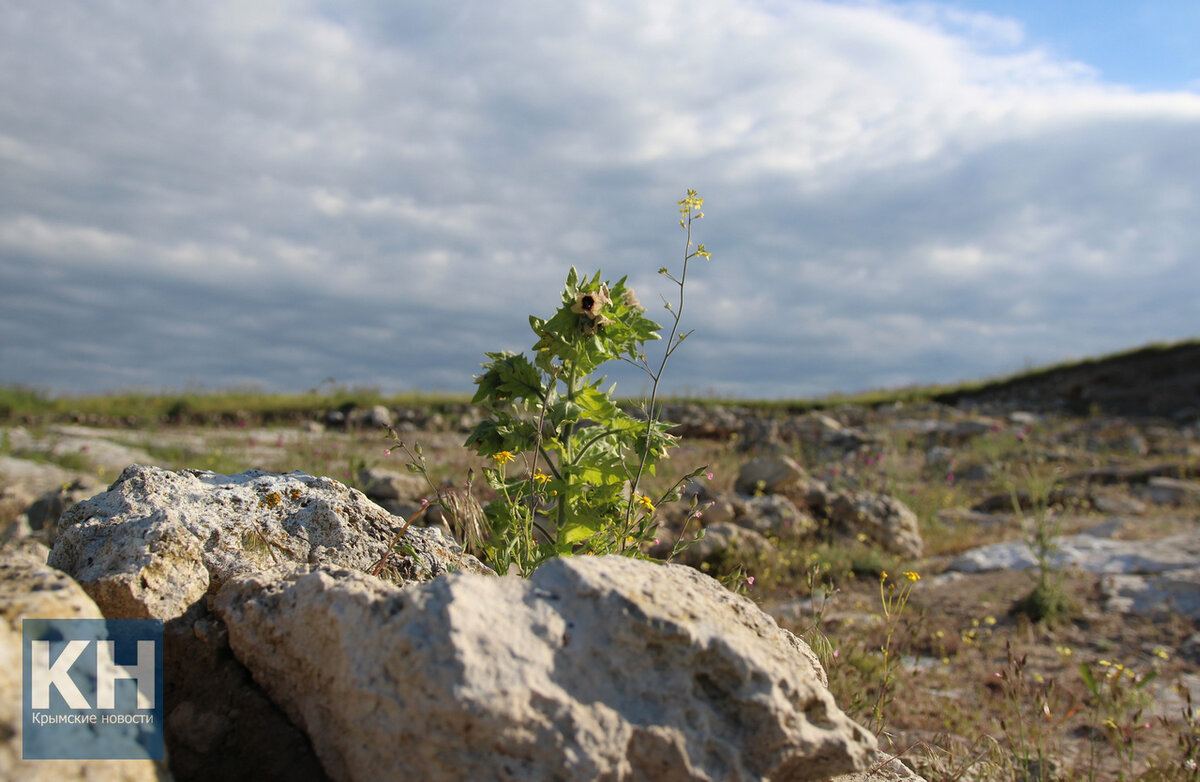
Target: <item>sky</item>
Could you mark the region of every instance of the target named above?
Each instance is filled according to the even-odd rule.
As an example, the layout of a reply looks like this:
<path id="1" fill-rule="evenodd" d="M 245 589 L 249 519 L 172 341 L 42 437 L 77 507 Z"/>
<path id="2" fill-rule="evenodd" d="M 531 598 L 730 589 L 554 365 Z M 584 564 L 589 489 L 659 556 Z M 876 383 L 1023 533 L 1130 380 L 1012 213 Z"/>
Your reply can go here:
<path id="1" fill-rule="evenodd" d="M 300 392 L 328 383 L 386 391 L 469 391 L 488 350 L 530 351 L 529 315 L 550 316 L 570 266 L 630 281 L 656 320 L 670 324 L 661 302 L 674 288 L 656 269 L 681 270 L 684 245 L 676 204 L 691 187 L 706 200 L 693 234 L 713 256 L 689 265 L 682 328 L 695 330 L 666 366 L 664 392 L 735 398 L 791 398 L 995 377 L 1036 366 L 1200 335 L 1200 56 L 1185 38 L 1200 28 L 1200 5 L 1193 2 L 818 2 L 814 0 L 409 0 L 24 3 L 0 1 L 0 382 L 60 394 L 241 388 Z M 626 365 L 603 368 L 622 396 L 645 394 L 649 380 Z"/>

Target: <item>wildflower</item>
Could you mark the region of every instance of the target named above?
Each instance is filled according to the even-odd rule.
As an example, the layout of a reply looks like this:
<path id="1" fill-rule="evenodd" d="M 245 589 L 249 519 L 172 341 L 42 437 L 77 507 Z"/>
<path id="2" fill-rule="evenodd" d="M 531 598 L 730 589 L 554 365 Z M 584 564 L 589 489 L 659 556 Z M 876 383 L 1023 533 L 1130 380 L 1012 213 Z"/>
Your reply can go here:
<path id="1" fill-rule="evenodd" d="M 638 494 L 634 494 L 634 502 L 642 507 L 649 512 L 653 512 L 655 508 L 651 500 L 648 496 Z"/>
<path id="2" fill-rule="evenodd" d="M 1056 646 L 1056 651 L 1059 655 L 1063 657 L 1067 657 L 1071 656 L 1073 652 L 1071 648 L 1066 646 L 1058 645 L 1060 646 Z"/>
<path id="3" fill-rule="evenodd" d="M 919 573 L 911 571 L 907 571 L 903 573 L 903 574 L 907 580 L 911 583 L 918 581 L 920 577 Z"/>
<path id="4" fill-rule="evenodd" d="M 886 581 L 888 575 L 886 571 L 881 571 L 880 574 L 880 581 L 881 583 L 885 581 Z"/>
<path id="5" fill-rule="evenodd" d="M 710 481 L 714 479 L 714 473 L 709 471 L 706 475 L 706 479 Z"/>
<path id="6" fill-rule="evenodd" d="M 512 452 L 505 450 L 507 451 L 501 451 L 491 456 L 498 466 L 503 466 L 515 460 L 515 456 Z"/>
<path id="7" fill-rule="evenodd" d="M 747 579 L 748 586 L 749 585 L 753 585 L 755 582 L 755 577 L 750 575 Z"/>
<path id="8" fill-rule="evenodd" d="M 634 310 L 640 312 L 646 311 L 645 309 L 641 304 L 632 288 L 626 288 L 622 297 L 622 301 L 625 305 Z"/>
<path id="9" fill-rule="evenodd" d="M 574 313 L 586 315 L 594 321 L 598 318 L 602 318 L 601 311 L 611 300 L 608 287 L 602 284 L 598 291 L 590 292 L 581 292 L 576 295 L 576 301 L 570 310 Z M 610 325 L 610 321 L 600 325 Z"/>
<path id="10" fill-rule="evenodd" d="M 1169 660 L 1170 656 L 1169 651 L 1163 647 L 1157 647 L 1153 650 L 1153 654 L 1163 660 Z"/>
<path id="11" fill-rule="evenodd" d="M 539 470 L 534 473 L 533 479 L 539 486 L 543 486 L 552 479 L 550 475 Z"/>
<path id="12" fill-rule="evenodd" d="M 991 626 L 996 625 L 997 621 L 995 617 L 989 615 L 984 618 L 984 624 Z"/>

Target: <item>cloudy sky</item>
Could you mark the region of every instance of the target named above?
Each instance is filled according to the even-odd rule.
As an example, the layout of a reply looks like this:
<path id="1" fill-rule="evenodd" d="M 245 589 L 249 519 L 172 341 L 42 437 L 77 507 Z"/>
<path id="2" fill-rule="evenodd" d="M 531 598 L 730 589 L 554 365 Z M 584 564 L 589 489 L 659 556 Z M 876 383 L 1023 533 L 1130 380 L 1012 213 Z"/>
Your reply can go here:
<path id="1" fill-rule="evenodd" d="M 1114 4 L 1100 16 L 1091 2 L 819 2 L 807 0 L 431 0 L 23 3 L 0 0 L 0 384 L 25 384 L 57 393 L 253 386 L 304 391 L 324 381 L 383 389 L 469 391 L 485 350 L 529 349 L 528 314 L 550 315 L 569 266 L 630 278 L 653 315 L 669 284 L 654 273 L 662 264 L 678 269 L 683 243 L 675 203 L 692 187 L 707 200 L 695 236 L 713 253 L 711 262 L 691 267 L 683 325 L 696 331 L 666 370 L 673 393 L 788 398 L 992 376 L 1050 362 L 1200 335 L 1200 57 L 1189 37 L 1200 25 L 1194 0 Z M 639 394 L 646 383 L 627 371 L 613 371 L 621 393 Z"/>

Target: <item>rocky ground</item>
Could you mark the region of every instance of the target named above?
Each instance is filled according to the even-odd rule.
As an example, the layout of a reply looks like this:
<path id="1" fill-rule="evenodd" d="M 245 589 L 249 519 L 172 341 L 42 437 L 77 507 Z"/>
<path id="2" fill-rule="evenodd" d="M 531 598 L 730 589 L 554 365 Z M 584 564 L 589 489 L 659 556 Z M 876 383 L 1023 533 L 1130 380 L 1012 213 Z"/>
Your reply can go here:
<path id="1" fill-rule="evenodd" d="M 1193 703 L 1200 700 L 1200 433 L 1194 410 L 1176 407 L 1151 416 L 1048 411 L 1007 400 L 834 408 L 821 413 L 687 405 L 667 409 L 683 439 L 671 462 L 682 473 L 707 463 L 711 476 L 688 488 L 704 515 L 684 529 L 682 509 L 663 508 L 663 546 L 704 526 L 706 534 L 677 559 L 724 580 L 807 641 L 822 659 L 837 705 L 928 779 L 1195 778 L 1199 731 Z M 459 483 L 478 460 L 460 447 L 470 416 L 426 420 L 411 411 L 361 411 L 356 428 L 335 417 L 284 428 L 167 426 L 135 429 L 48 424 L 0 428 L 0 528 L 6 538 L 53 538 L 59 516 L 72 504 L 101 492 L 130 464 L 206 469 L 229 474 L 252 468 L 327 476 L 357 488 L 396 515 L 414 512 L 426 488 L 414 482 L 378 425 L 391 422 L 407 442 L 420 442 L 436 479 Z M 1018 610 L 1041 576 L 1060 614 L 1042 622 L 1029 606 Z"/>

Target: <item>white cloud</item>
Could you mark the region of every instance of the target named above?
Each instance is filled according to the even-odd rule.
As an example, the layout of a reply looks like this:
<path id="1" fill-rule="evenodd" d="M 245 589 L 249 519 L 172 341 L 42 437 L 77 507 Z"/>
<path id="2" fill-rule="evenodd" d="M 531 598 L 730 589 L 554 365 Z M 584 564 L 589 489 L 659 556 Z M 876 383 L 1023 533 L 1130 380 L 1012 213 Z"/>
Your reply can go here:
<path id="1" fill-rule="evenodd" d="M 1037 361 L 1193 335 L 1197 269 L 1200 97 L 1186 93 L 1140 93 L 1103 83 L 1094 69 L 1030 45 L 1019 22 L 940 6 L 752 0 L 403 3 L 275 0 L 251 5 L 227 2 L 130 10 L 120 3 L 0 8 L 0 330 L 37 344 L 0 348 L 0 382 L 34 382 L 69 390 L 106 388 L 136 379 L 155 387 L 259 378 L 265 386 L 309 387 L 330 374 L 345 382 L 467 388 L 485 349 L 520 348 L 531 341 L 525 315 L 551 312 L 568 265 L 631 276 L 644 303 L 671 291 L 652 271 L 681 257 L 673 203 L 691 186 L 709 199 L 697 233 L 715 257 L 694 269 L 685 326 L 697 329 L 668 374 L 678 387 L 754 395 L 785 395 L 991 374 Z M 67 284 L 93 293 L 71 314 L 50 306 Z M 172 352 L 150 349 L 163 321 L 171 320 Z"/>

